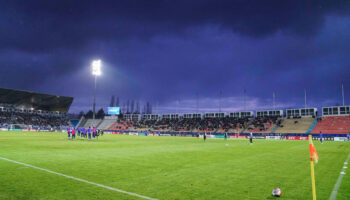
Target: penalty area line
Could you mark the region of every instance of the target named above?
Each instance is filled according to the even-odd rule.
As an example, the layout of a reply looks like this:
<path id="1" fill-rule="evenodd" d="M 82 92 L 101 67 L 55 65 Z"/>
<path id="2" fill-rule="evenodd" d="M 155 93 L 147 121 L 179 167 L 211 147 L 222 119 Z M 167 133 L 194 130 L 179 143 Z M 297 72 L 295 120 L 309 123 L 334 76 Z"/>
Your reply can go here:
<path id="1" fill-rule="evenodd" d="M 108 186 L 101 184 L 96 183 L 82 179 L 71 176 L 57 172 L 56 172 L 46 169 L 38 167 L 28 164 L 12 160 L 2 157 L 0 157 L 0 159 L 6 161 L 14 163 L 25 166 L 39 170 L 65 177 L 66 178 L 71 179 L 89 184 L 104 188 L 110 190 L 133 196 L 144 199 L 151 200 L 157 200 L 157 199 L 134 193 L 126 191 Z"/>
<path id="2" fill-rule="evenodd" d="M 347 161 L 345 161 L 337 181 L 336 184 L 335 184 L 330 197 L 329 196 L 329 200 L 335 200 L 337 195 L 337 193 L 341 184 L 342 179 L 345 174 L 345 170 L 349 162 L 350 158 L 350 152 L 346 160 Z"/>

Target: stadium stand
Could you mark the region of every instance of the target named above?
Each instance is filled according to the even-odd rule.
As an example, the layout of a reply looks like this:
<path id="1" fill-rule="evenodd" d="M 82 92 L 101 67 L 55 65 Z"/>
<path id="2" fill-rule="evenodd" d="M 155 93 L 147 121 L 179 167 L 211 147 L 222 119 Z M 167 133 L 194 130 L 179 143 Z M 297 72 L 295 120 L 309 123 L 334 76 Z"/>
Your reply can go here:
<path id="1" fill-rule="evenodd" d="M 350 117 L 343 113 L 342 107 L 332 107 L 332 112 L 336 108 L 340 109 L 339 115 L 345 115 L 347 116 L 334 116 L 317 118 L 317 108 L 293 109 L 287 109 L 286 117 L 283 117 L 283 110 L 261 111 L 257 111 L 260 116 L 254 117 L 253 112 L 233 112 L 226 116 L 226 113 L 184 114 L 143 114 L 145 115 L 135 114 L 135 119 L 128 115 L 128 117 L 120 116 L 108 116 L 103 120 L 94 120 L 81 118 L 78 126 L 86 128 L 96 124 L 98 129 L 121 131 L 153 131 L 198 132 L 225 133 L 223 132 L 236 133 L 264 133 L 268 134 L 281 133 L 299 133 L 303 134 L 324 132 L 322 133 L 348 133 L 350 129 Z"/>
<path id="2" fill-rule="evenodd" d="M 62 96 L 46 94 L 32 92 L 17 90 L 0 88 L 0 104 L 4 105 L 6 104 L 11 105 L 18 109 L 27 109 L 27 110 L 31 109 L 37 111 L 58 112 L 67 113 L 74 99 L 71 97 Z"/>
<path id="3" fill-rule="evenodd" d="M 136 121 L 133 125 L 132 130 L 141 131 L 148 130 L 152 128 L 155 124 L 158 121 L 156 120 L 148 120 L 142 119 L 144 120 Z"/>
<path id="4" fill-rule="evenodd" d="M 52 130 L 62 130 L 66 128 L 71 125 L 67 113 L 74 98 L 69 97 L 53 95 L 24 91 L 9 89 L 0 88 L 0 126 L 3 128 L 9 128 L 7 129 L 16 128 L 29 129 Z"/>
<path id="5" fill-rule="evenodd" d="M 75 127 L 78 125 L 78 124 L 80 120 L 78 119 L 71 119 L 70 122 L 74 128 Z"/>
<path id="6" fill-rule="evenodd" d="M 115 121 L 116 123 L 116 120 L 114 119 L 104 119 L 97 128 L 100 129 L 105 130 L 111 126 Z"/>
<path id="7" fill-rule="evenodd" d="M 41 127 L 41 129 L 51 129 L 49 128 L 61 129 L 61 127 L 66 127 L 70 125 L 69 120 L 67 117 L 54 116 L 50 116 L 50 115 L 46 116 L 38 114 L 19 113 L 9 112 L 0 112 L 0 121 L 1 127 L 8 127 L 12 124 L 13 125 L 18 125 L 24 128 L 28 128 L 29 125 L 30 127 L 29 128 L 36 128 Z"/>
<path id="8" fill-rule="evenodd" d="M 194 131 L 194 130 L 198 125 L 200 123 L 201 119 L 197 118 L 186 118 L 184 119 L 179 121 L 173 128 L 174 131 L 183 131 L 181 132 L 188 131 Z"/>
<path id="9" fill-rule="evenodd" d="M 196 128 L 197 131 L 212 132 L 217 132 L 220 127 L 223 123 L 220 123 L 226 118 L 204 118 L 204 119 L 200 121 Z"/>
<path id="10" fill-rule="evenodd" d="M 191 132 L 216 132 L 220 133 L 227 132 L 231 132 L 240 133 L 244 131 L 252 132 L 269 133 L 281 120 L 277 117 L 264 117 L 252 118 L 244 117 L 246 118 L 229 117 L 227 116 L 223 118 L 195 118 L 173 119 L 149 120 L 144 119 L 139 121 L 135 120 L 130 120 L 120 119 L 116 121 L 106 119 L 101 122 L 101 126 L 98 126 L 99 129 L 116 130 L 128 130 L 143 131 L 147 130 L 158 131 L 168 131 Z"/>
<path id="11" fill-rule="evenodd" d="M 122 130 L 120 131 L 130 130 L 134 125 L 135 121 L 131 120 L 124 120 L 120 119 L 116 121 L 111 125 L 111 126 L 106 129 L 109 130 Z"/>
<path id="12" fill-rule="evenodd" d="M 281 124 L 281 120 L 279 117 L 273 116 L 268 116 L 270 117 L 264 116 L 266 117 L 262 117 L 250 118 L 252 119 L 248 122 L 248 126 L 245 130 L 246 132 L 263 133 L 271 133 L 275 126 L 279 126 Z"/>
<path id="13" fill-rule="evenodd" d="M 101 119 L 87 119 L 84 124 L 79 125 L 84 128 L 87 128 L 95 126 L 96 127 L 101 124 L 103 120 Z"/>
<path id="14" fill-rule="evenodd" d="M 244 123 L 246 119 L 242 118 L 238 118 L 228 117 L 227 116 L 223 118 L 212 118 L 196 119 L 193 130 L 197 132 L 222 132 L 235 131 L 238 127 L 238 129 L 242 130 L 244 126 Z"/>
<path id="15" fill-rule="evenodd" d="M 323 133 L 327 133 L 344 134 L 349 133 L 350 129 L 350 116 L 326 116 L 328 117 L 323 117 L 319 118 L 317 123 L 313 130 L 312 129 L 311 133 L 318 133 L 322 132 Z"/>
<path id="16" fill-rule="evenodd" d="M 84 116 L 83 115 L 76 126 L 76 128 L 79 127 L 84 127 L 82 126 L 86 123 L 87 119 L 86 120 Z"/>
<path id="17" fill-rule="evenodd" d="M 167 131 L 174 130 L 176 126 L 176 124 L 181 120 L 177 119 L 162 119 L 160 120 L 155 122 L 153 126 L 152 127 L 153 130 L 160 131 Z"/>
<path id="18" fill-rule="evenodd" d="M 301 117 L 297 118 L 285 118 L 281 124 L 279 126 L 275 132 L 276 133 L 306 133 L 309 128 L 312 124 L 314 120 L 314 118 L 310 117 Z"/>

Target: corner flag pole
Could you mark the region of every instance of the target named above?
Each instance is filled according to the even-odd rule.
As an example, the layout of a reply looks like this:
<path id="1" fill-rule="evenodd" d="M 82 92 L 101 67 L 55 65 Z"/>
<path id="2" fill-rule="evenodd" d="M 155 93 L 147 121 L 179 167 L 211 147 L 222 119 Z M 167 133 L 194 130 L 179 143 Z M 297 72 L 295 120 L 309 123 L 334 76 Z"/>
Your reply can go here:
<path id="1" fill-rule="evenodd" d="M 310 160 L 311 176 L 312 186 L 313 200 L 316 200 L 316 190 L 315 181 L 314 166 L 314 160 L 312 155 L 310 155 Z M 312 145 L 313 147 L 312 139 L 312 135 L 310 133 L 309 138 L 309 146 L 311 146 Z M 310 150 L 311 152 L 311 147 Z"/>

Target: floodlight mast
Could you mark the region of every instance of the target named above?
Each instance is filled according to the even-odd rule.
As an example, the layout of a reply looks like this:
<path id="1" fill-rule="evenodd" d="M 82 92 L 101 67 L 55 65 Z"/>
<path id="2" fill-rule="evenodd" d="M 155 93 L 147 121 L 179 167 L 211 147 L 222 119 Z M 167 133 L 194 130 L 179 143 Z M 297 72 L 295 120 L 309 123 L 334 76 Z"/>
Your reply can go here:
<path id="1" fill-rule="evenodd" d="M 93 108 L 93 120 L 95 120 L 95 115 L 96 99 L 96 88 L 97 76 L 100 76 L 101 74 L 101 60 L 93 60 L 91 65 L 92 67 L 92 75 L 94 75 L 94 91 Z"/>

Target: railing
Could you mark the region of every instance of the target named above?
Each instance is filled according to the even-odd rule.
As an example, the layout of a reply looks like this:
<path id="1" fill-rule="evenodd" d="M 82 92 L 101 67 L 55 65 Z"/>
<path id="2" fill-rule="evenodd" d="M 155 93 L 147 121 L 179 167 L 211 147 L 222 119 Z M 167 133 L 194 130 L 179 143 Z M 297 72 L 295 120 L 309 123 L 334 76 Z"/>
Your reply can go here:
<path id="1" fill-rule="evenodd" d="M 311 133 L 316 125 L 317 125 L 317 122 L 318 120 L 316 116 L 313 122 L 309 128 L 306 133 L 307 134 Z"/>
<path id="2" fill-rule="evenodd" d="M 83 120 L 85 120 L 85 117 L 83 115 L 80 120 L 76 126 L 76 127 L 80 127 Z"/>

